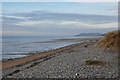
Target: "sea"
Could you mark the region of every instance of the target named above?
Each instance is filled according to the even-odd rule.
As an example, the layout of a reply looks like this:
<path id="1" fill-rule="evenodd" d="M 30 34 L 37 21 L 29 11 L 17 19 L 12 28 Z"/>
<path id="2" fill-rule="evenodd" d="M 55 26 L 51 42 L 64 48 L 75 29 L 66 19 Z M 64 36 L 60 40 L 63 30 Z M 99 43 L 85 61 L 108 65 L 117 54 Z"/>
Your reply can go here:
<path id="1" fill-rule="evenodd" d="M 1 57 L 0 59 L 7 59 L 19 58 L 28 56 L 29 55 L 25 55 L 26 53 L 30 53 L 41 52 L 47 51 L 59 48 L 73 44 L 80 43 L 83 41 L 73 41 L 75 40 L 71 41 L 73 40 L 69 41 L 71 40 L 67 41 L 67 40 L 56 41 L 54 40 L 60 39 L 64 39 L 79 38 L 97 38 L 95 37 L 83 37 L 67 36 L 62 37 L 60 36 L 61 37 L 51 36 L 40 36 L 38 37 L 2 37 L 2 43 L 1 41 L 2 45 L 2 48 Z M 42 42 L 46 42 L 48 43 L 40 43 Z M 23 53 L 25 54 L 24 55 L 22 54 L 23 55 L 20 54 Z M 48 40 L 49 42 L 47 42 Z"/>

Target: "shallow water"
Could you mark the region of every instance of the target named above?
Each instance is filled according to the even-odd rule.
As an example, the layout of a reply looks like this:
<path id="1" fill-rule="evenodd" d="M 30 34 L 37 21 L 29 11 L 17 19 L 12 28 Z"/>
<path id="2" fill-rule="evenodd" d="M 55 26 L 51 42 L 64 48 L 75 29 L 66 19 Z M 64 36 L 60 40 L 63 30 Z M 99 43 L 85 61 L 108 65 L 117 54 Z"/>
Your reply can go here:
<path id="1" fill-rule="evenodd" d="M 16 58 L 27 57 L 29 55 L 2 55 L 2 59 L 12 59 Z"/>
<path id="2" fill-rule="evenodd" d="M 63 41 L 55 42 L 43 43 L 39 43 L 41 42 L 52 41 L 56 39 L 63 39 L 78 38 L 87 38 L 85 37 L 3 37 L 2 42 L 2 54 L 15 54 L 25 53 L 38 52 L 42 52 L 50 50 L 55 49 L 66 46 L 77 43 L 80 43 L 81 41 L 76 42 L 72 41 Z M 22 55 L 4 55 L 3 58 L 3 59 L 14 58 L 25 57 Z M 89 38 L 96 38 L 94 37 L 86 37 Z"/>

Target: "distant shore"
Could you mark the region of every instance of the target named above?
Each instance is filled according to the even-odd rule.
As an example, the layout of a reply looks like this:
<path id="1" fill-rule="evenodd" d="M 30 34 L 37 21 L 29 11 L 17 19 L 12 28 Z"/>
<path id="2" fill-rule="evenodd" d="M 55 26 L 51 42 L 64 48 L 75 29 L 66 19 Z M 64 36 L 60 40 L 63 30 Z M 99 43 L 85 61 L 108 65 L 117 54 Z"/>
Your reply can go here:
<path id="1" fill-rule="evenodd" d="M 57 49 L 41 53 L 31 54 L 31 56 L 26 57 L 22 58 L 5 61 L 2 64 L 3 73 L 3 77 L 12 78 L 66 78 L 70 77 L 72 78 L 76 77 L 83 78 L 90 77 L 94 78 L 96 75 L 96 77 L 100 77 L 113 78 L 118 76 L 117 66 L 118 62 L 116 61 L 118 61 L 116 57 L 118 56 L 116 53 L 104 48 L 96 48 L 95 46 L 98 42 L 101 39 L 99 38 L 88 38 L 86 39 L 76 39 L 81 41 L 85 40 L 89 40 L 88 41 L 71 45 Z M 105 66 L 100 65 L 98 66 L 93 66 L 85 65 L 85 61 L 89 59 L 103 61 L 105 64 Z M 99 73 L 99 75 L 95 74 L 98 73 Z M 65 71 L 67 72 L 64 72 Z"/>

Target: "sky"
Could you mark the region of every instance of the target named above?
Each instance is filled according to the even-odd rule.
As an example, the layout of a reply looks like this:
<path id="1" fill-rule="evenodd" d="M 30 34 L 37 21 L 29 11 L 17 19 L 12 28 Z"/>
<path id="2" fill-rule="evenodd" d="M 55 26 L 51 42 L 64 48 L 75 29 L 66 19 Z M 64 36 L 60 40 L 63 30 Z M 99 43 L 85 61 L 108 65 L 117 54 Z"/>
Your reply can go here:
<path id="1" fill-rule="evenodd" d="M 119 2 L 119 0 L 0 0 L 3 2 Z"/>
<path id="2" fill-rule="evenodd" d="M 3 2 L 2 5 L 2 25 L 3 31 L 2 29 L 3 35 L 4 36 L 69 36 L 76 35 L 82 33 L 105 33 L 109 31 L 117 30 L 118 26 L 117 19 L 118 9 L 118 3 L 112 2 L 95 2 L 91 3 L 87 2 Z"/>

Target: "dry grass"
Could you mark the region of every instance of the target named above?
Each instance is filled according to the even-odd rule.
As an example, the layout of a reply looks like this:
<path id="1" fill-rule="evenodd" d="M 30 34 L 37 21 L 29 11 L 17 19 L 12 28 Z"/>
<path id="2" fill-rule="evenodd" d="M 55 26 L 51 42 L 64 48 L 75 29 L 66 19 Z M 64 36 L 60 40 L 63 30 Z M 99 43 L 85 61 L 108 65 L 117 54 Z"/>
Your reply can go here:
<path id="1" fill-rule="evenodd" d="M 106 64 L 102 61 L 94 60 L 93 62 L 90 58 L 89 60 L 86 60 L 86 65 L 98 65 L 96 66 L 102 65 L 102 66 Z"/>
<path id="2" fill-rule="evenodd" d="M 120 31 L 114 31 L 112 32 L 108 32 L 101 40 L 97 45 L 97 46 L 102 47 L 106 47 L 110 48 L 115 51 L 119 51 L 118 50 L 120 47 Z"/>

